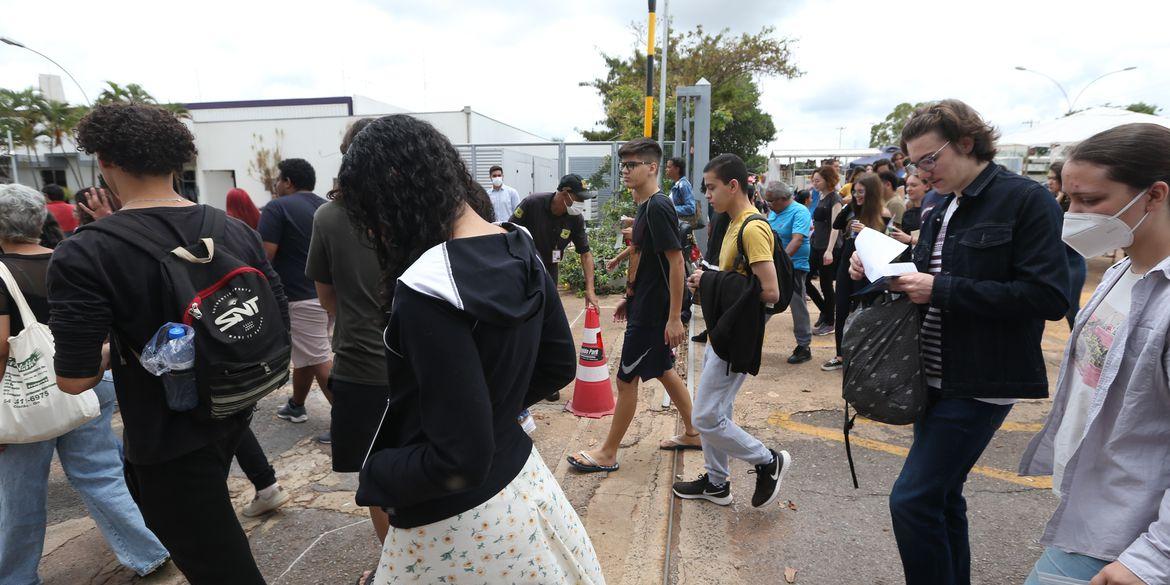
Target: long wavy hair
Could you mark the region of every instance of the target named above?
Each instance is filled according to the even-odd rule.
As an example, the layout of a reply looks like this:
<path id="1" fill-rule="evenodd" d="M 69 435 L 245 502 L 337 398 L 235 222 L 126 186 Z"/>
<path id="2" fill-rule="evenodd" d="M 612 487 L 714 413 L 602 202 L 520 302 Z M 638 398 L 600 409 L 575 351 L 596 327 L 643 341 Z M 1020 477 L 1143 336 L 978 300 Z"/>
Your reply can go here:
<path id="1" fill-rule="evenodd" d="M 370 123 L 354 136 L 343 159 L 339 174 L 339 188 L 351 221 L 371 234 L 384 275 L 387 300 L 393 291 L 393 282 L 428 249 L 450 239 L 453 225 L 462 212 L 465 202 L 478 211 L 488 196 L 474 182 L 458 152 L 446 137 L 428 123 L 404 114 L 381 117 Z"/>

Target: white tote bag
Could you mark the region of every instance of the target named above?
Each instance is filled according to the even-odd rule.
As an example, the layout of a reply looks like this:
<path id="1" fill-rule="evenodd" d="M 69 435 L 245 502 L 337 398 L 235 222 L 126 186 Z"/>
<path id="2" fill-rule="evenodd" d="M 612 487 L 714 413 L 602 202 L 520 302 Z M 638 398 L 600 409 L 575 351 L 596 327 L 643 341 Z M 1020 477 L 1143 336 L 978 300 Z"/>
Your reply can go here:
<path id="1" fill-rule="evenodd" d="M 38 322 L 7 266 L 0 262 L 0 277 L 18 308 L 24 327 L 20 334 L 9 338 L 9 356 L 0 386 L 1 401 L 0 406 L 0 444 L 17 444 L 37 442 L 58 437 L 99 416 L 100 405 L 95 393 L 91 389 L 77 396 L 65 393 L 58 388 L 53 367 L 54 341 L 48 326 Z"/>

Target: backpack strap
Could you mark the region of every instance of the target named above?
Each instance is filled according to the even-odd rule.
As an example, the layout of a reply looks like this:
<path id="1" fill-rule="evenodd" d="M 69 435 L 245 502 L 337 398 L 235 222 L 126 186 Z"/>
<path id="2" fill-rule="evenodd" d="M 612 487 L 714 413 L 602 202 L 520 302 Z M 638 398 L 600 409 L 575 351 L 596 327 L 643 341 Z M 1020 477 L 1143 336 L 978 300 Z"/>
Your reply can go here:
<path id="1" fill-rule="evenodd" d="M 748 223 L 755 220 L 761 220 L 767 223 L 767 218 L 757 212 L 747 217 L 741 225 L 738 235 L 737 241 L 738 253 L 735 263 L 735 268 L 744 268 L 747 272 L 748 263 L 744 246 L 743 237 Z"/>
<path id="2" fill-rule="evenodd" d="M 145 252 L 156 260 L 161 260 L 168 256 L 174 247 L 173 241 L 169 241 L 158 233 L 147 228 L 138 219 L 128 214 L 115 213 L 115 214 L 81 227 L 77 230 L 91 230 L 101 232 L 117 238 Z"/>
<path id="3" fill-rule="evenodd" d="M 849 414 L 849 404 L 848 401 L 845 402 L 843 431 L 844 435 L 844 442 L 853 485 L 855 489 L 859 489 L 854 460 L 852 456 L 850 440 L 850 432 L 854 425 L 857 414 L 855 413 L 851 418 Z"/>

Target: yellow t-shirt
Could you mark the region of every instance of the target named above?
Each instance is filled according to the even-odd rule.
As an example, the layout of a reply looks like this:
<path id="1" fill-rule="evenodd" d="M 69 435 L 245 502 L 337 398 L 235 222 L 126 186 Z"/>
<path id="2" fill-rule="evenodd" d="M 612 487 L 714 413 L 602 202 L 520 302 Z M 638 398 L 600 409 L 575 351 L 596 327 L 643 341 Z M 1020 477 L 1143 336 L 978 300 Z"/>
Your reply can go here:
<path id="1" fill-rule="evenodd" d="M 749 265 L 760 261 L 771 261 L 773 257 L 774 236 L 767 221 L 760 221 L 756 220 L 749 223 L 744 231 L 744 249 Z M 724 238 L 720 252 L 719 265 L 720 270 L 731 270 L 735 268 L 735 261 L 739 253 L 738 242 L 740 228 L 748 217 L 759 212 L 754 207 L 745 211 L 731 221 Z M 746 276 L 749 267 L 743 266 L 738 271 Z"/>

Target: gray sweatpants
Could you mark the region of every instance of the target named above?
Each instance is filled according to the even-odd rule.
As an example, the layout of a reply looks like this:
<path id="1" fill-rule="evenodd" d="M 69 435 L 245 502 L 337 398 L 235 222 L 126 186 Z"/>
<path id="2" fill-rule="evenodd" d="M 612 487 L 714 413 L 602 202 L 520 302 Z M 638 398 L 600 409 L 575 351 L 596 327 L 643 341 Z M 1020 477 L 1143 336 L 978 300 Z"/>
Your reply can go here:
<path id="1" fill-rule="evenodd" d="M 794 288 L 789 308 L 793 321 L 793 331 L 798 346 L 810 347 L 812 336 L 811 323 L 806 298 L 807 271 L 794 270 Z"/>
<path id="2" fill-rule="evenodd" d="M 772 459 L 772 454 L 764 444 L 737 425 L 732 421 L 734 401 L 747 375 L 728 371 L 728 363 L 717 356 L 712 346 L 708 344 L 706 349 L 703 368 L 696 391 L 693 408 L 693 423 L 701 438 L 706 471 L 711 482 L 717 485 L 726 482 L 729 476 L 729 464 L 731 456 L 754 465 L 768 464 Z"/>

